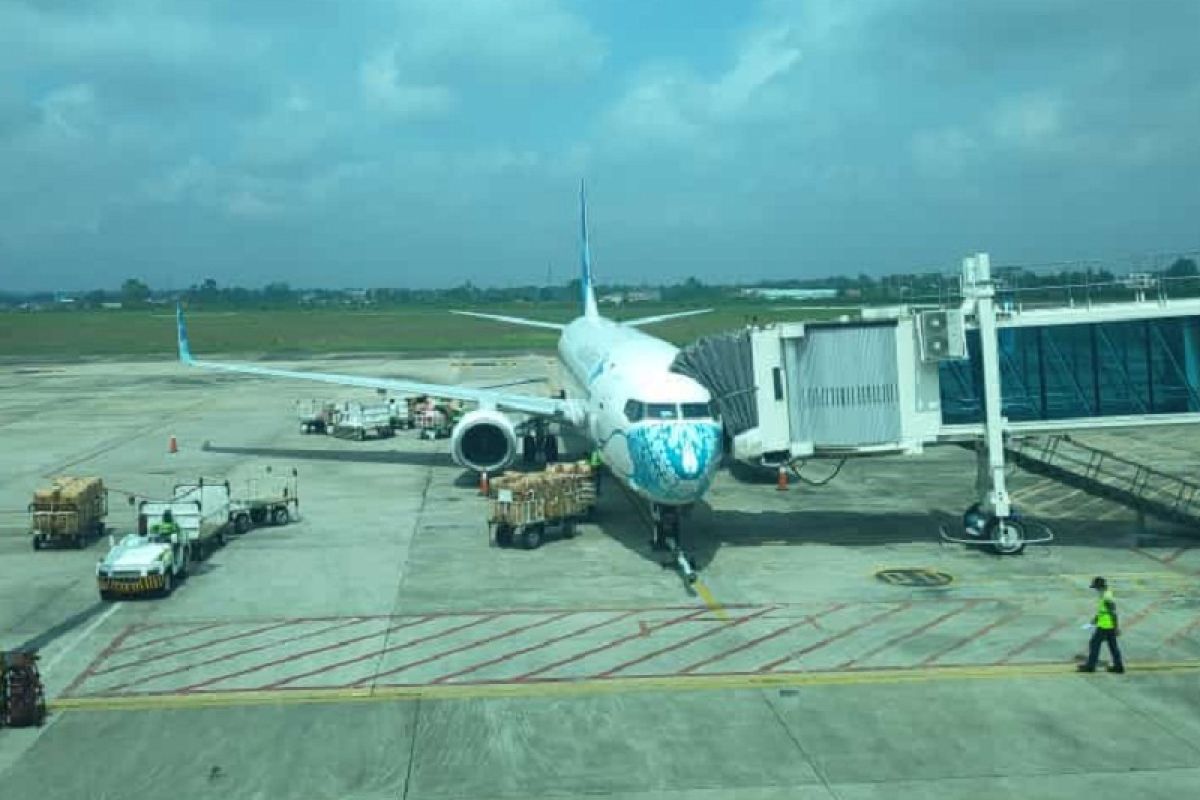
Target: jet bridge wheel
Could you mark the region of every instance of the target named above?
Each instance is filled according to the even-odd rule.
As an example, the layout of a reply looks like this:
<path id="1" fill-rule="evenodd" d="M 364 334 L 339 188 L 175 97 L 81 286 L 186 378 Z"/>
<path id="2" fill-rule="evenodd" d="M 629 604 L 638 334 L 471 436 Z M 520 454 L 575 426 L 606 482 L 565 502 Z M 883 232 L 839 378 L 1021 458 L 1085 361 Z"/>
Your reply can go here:
<path id="1" fill-rule="evenodd" d="M 993 517 L 988 520 L 984 531 L 985 535 L 990 542 L 992 550 L 999 555 L 1019 555 L 1025 550 L 1027 537 L 1024 524 L 1018 519 L 1010 517 L 1005 518 Z"/>

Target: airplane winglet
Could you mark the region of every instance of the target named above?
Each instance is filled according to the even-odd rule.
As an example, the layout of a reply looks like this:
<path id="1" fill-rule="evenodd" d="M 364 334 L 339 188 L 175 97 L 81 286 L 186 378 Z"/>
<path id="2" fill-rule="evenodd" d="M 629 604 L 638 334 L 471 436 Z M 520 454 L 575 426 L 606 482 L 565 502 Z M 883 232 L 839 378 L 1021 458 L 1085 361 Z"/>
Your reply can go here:
<path id="1" fill-rule="evenodd" d="M 178 343 L 178 350 L 180 361 L 186 364 L 191 365 L 196 362 L 191 353 L 186 324 L 181 304 L 177 303 L 176 313 L 177 319 Z"/>

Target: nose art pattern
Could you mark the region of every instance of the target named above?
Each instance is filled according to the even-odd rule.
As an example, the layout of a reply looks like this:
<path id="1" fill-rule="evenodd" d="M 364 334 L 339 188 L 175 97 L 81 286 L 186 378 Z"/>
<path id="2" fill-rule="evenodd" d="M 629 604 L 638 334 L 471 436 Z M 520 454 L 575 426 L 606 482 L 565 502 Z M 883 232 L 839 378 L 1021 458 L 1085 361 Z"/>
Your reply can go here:
<path id="1" fill-rule="evenodd" d="M 629 431 L 627 437 L 634 467 L 633 480 L 637 485 L 655 497 L 685 501 L 694 499 L 707 488 L 712 476 L 709 470 L 720 447 L 720 429 L 714 424 L 685 423 L 640 426 Z"/>

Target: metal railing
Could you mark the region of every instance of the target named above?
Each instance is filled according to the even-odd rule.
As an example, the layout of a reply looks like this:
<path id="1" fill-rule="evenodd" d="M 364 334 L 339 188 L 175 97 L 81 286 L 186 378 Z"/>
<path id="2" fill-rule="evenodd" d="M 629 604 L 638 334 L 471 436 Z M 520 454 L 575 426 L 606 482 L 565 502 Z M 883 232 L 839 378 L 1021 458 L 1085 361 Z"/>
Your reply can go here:
<path id="1" fill-rule="evenodd" d="M 1016 463 L 1036 471 L 1050 474 L 1066 482 L 1149 514 L 1184 524 L 1200 525 L 1200 483 L 1156 469 L 1110 452 L 1081 443 L 1064 434 L 1010 441 L 1007 448 Z"/>

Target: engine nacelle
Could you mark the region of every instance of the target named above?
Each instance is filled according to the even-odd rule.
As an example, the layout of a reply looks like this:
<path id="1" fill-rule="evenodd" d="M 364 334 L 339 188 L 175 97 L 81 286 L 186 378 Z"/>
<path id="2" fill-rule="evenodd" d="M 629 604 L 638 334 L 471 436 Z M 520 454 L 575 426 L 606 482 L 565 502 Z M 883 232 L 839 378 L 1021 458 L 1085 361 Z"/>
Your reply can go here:
<path id="1" fill-rule="evenodd" d="M 451 437 L 451 455 L 458 465 L 480 472 L 498 472 L 511 464 L 516 458 L 518 445 L 514 425 L 506 415 L 491 409 L 477 409 L 466 414 L 454 427 Z"/>

